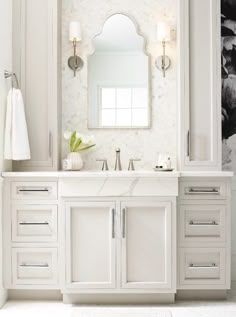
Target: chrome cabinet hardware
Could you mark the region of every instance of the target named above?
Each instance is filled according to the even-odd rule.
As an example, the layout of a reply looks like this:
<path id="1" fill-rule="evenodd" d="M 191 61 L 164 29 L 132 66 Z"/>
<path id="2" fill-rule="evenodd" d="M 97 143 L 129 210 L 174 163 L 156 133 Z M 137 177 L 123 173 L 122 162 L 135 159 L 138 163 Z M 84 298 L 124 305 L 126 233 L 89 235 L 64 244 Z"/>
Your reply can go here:
<path id="1" fill-rule="evenodd" d="M 198 264 L 194 264 L 192 263 L 188 266 L 191 268 L 204 268 L 202 269 L 207 268 L 218 268 L 218 267 L 215 263 L 209 264 L 203 264 L 205 265 Z"/>
<path id="2" fill-rule="evenodd" d="M 122 169 L 120 155 L 120 149 L 118 149 L 120 148 L 116 149 L 116 156 L 115 167 L 115 171 L 119 170 L 120 172 Z"/>
<path id="3" fill-rule="evenodd" d="M 218 188 L 212 187 L 214 188 L 206 188 L 190 187 L 188 190 L 187 194 L 218 194 L 220 193 Z"/>
<path id="4" fill-rule="evenodd" d="M 112 212 L 112 239 L 116 238 L 115 237 L 115 210 L 113 207 Z"/>
<path id="5" fill-rule="evenodd" d="M 24 194 L 37 192 L 41 192 L 48 193 L 50 192 L 49 188 L 33 188 L 19 187 L 17 191 L 19 192 L 17 193 L 22 193 Z"/>
<path id="6" fill-rule="evenodd" d="M 14 82 L 13 78 L 15 79 L 16 89 L 19 89 L 19 84 L 18 79 L 16 73 L 7 71 L 6 69 L 4 72 L 4 76 L 6 79 L 10 77 L 11 77 L 11 85 L 13 89 L 14 87 Z"/>
<path id="7" fill-rule="evenodd" d="M 48 149 L 49 157 L 52 158 L 52 133 L 50 130 L 49 134 Z"/>
<path id="8" fill-rule="evenodd" d="M 189 221 L 189 225 L 194 226 L 205 226 L 203 225 L 208 226 L 217 226 L 219 225 L 216 221 L 212 221 L 206 222 L 208 221 L 204 222 L 198 221 L 191 221 L 193 220 Z"/>
<path id="9" fill-rule="evenodd" d="M 40 264 L 39 262 L 39 264 L 29 263 L 23 263 L 19 265 L 20 267 L 33 268 L 49 268 L 49 265 L 46 263 L 42 264 L 44 263 Z"/>
<path id="10" fill-rule="evenodd" d="M 122 238 L 124 239 L 126 235 L 125 232 L 126 234 L 126 208 L 123 208 L 122 211 Z"/>
<path id="11" fill-rule="evenodd" d="M 135 169 L 134 165 L 134 161 L 141 161 L 141 159 L 135 159 L 131 158 L 129 161 L 128 170 L 130 171 L 134 171 Z"/>
<path id="12" fill-rule="evenodd" d="M 99 161 L 103 162 L 102 167 L 102 171 L 108 171 L 109 170 L 108 166 L 107 159 L 96 159 L 96 161 L 98 161 L 99 163 Z"/>
<path id="13" fill-rule="evenodd" d="M 49 225 L 49 222 L 45 221 L 46 222 L 23 222 L 25 221 L 21 222 L 20 221 L 19 225 L 27 226 L 28 225 Z"/>
<path id="14" fill-rule="evenodd" d="M 186 152 L 188 158 L 189 156 L 190 158 L 190 132 L 188 129 L 187 134 L 187 152 L 186 150 L 187 154 Z"/>

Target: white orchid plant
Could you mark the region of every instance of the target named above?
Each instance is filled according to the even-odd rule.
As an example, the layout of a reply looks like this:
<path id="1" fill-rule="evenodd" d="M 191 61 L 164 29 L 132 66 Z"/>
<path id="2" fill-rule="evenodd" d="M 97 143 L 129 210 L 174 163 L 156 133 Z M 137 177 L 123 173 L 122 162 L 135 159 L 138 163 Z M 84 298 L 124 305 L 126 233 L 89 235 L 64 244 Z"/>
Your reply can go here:
<path id="1" fill-rule="evenodd" d="M 80 152 L 88 149 L 95 146 L 97 144 L 94 144 L 94 137 L 81 134 L 75 131 L 66 131 L 65 130 L 64 135 L 65 140 L 70 141 L 68 142 L 69 146 L 70 152 Z"/>

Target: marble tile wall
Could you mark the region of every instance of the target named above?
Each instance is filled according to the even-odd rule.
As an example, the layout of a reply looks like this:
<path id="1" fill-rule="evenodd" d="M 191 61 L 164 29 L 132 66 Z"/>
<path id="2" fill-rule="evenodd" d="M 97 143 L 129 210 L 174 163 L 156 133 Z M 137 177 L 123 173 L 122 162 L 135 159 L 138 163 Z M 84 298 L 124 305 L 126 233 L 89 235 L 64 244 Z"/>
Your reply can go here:
<path id="1" fill-rule="evenodd" d="M 112 170 L 115 162 L 115 150 L 118 146 L 121 150 L 121 157 L 124 170 L 128 167 L 128 158 L 140 158 L 141 162 L 136 163 L 137 168 L 151 169 L 155 164 L 158 152 L 169 152 L 174 166 L 176 165 L 177 140 L 177 85 L 176 42 L 171 42 L 167 47 L 167 52 L 173 62 L 165 78 L 162 77 L 162 73 L 155 68 L 155 60 L 162 52 L 160 44 L 156 41 L 156 26 L 158 21 L 166 19 L 172 26 L 176 26 L 176 10 L 177 2 L 173 0 L 79 0 L 62 0 L 62 135 L 65 130 L 76 130 L 82 133 L 95 135 L 96 147 L 82 154 L 86 169 L 98 169 L 101 165 L 94 159 L 99 158 L 107 158 L 109 166 Z M 103 22 L 112 14 L 120 12 L 133 17 L 139 26 L 141 34 L 145 35 L 147 42 L 147 51 L 150 55 L 151 60 L 152 110 L 152 125 L 150 129 L 120 130 L 88 130 L 87 125 L 87 107 L 88 103 L 87 88 L 87 58 L 93 51 L 93 45 L 92 38 L 102 30 Z M 73 73 L 67 66 L 68 57 L 72 54 L 72 47 L 68 39 L 68 28 L 70 20 L 80 20 L 84 40 L 78 45 L 78 52 L 84 61 L 84 66 L 74 79 Z M 66 157 L 68 150 L 67 144 L 63 139 L 62 144 L 62 158 Z"/>

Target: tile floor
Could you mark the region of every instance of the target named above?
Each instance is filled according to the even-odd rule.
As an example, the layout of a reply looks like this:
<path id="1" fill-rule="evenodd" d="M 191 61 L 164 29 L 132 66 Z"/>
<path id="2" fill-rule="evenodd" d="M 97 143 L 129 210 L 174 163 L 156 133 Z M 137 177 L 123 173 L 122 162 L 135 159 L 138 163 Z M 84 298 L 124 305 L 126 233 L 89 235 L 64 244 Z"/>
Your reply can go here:
<path id="1" fill-rule="evenodd" d="M 125 310 L 130 310 L 131 314 L 133 310 L 137 311 L 137 308 L 142 311 L 144 316 L 149 316 L 148 311 L 152 316 L 155 311 L 164 310 L 170 310 L 172 314 L 172 317 L 236 317 L 236 292 L 229 293 L 227 301 L 209 301 L 205 302 L 199 301 L 194 302 L 192 301 L 179 301 L 171 305 L 158 307 L 158 306 L 126 307 Z M 9 301 L 0 311 L 0 317 L 50 317 L 71 317 L 74 308 L 70 305 L 65 305 L 60 302 L 22 301 Z M 106 310 L 110 307 L 94 306 L 92 309 L 100 311 L 99 315 L 101 314 L 101 310 L 106 309 Z M 84 310 L 88 309 L 84 305 L 79 309 Z M 92 315 L 90 306 L 89 310 L 91 315 Z M 114 305 L 111 309 L 111 310 L 115 309 Z"/>

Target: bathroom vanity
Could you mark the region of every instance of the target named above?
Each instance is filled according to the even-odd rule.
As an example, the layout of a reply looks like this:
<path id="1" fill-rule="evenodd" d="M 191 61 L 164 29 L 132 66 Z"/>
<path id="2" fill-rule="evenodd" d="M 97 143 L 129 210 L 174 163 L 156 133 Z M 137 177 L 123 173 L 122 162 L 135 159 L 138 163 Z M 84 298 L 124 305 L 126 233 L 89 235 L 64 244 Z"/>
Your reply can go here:
<path id="1" fill-rule="evenodd" d="M 223 298 L 230 287 L 231 275 L 231 173 L 222 171 L 221 108 L 221 95 L 220 0 L 139 1 L 139 6 L 133 0 L 122 3 L 103 0 L 98 2 L 57 0 L 15 0 L 13 7 L 13 65 L 23 94 L 31 149 L 31 160 L 13 163 L 13 172 L 3 172 L 3 266 L 4 286 L 11 298 L 30 298 L 34 294 L 48 298 L 46 294 L 62 294 L 64 303 L 142 303 L 173 302 L 176 297 L 201 297 Z M 68 155 L 68 147 L 59 137 L 68 129 L 83 133 L 94 134 L 97 146 L 84 156 L 86 170 L 75 172 L 61 172 L 61 161 Z M 158 69 L 163 42 L 156 43 L 156 24 L 165 16 L 174 26 L 174 37 L 166 47 L 170 67 L 163 72 Z M 70 70 L 73 47 L 68 38 L 68 26 L 72 17 L 81 22 L 83 37 L 78 47 L 80 70 Z M 104 168 L 114 169 L 114 152 L 117 147 L 121 148 L 123 169 L 133 169 L 133 157 L 139 160 L 135 164 L 136 171 L 93 171 L 99 166 L 95 159 L 104 161 Z M 157 152 L 169 152 L 175 172 L 154 172 Z M 76 38 L 73 42 L 76 53 Z"/>
<path id="2" fill-rule="evenodd" d="M 161 173 L 144 171 L 120 172 L 94 172 L 28 172 L 4 173 L 5 200 L 3 225 L 4 233 L 4 272 L 5 288 L 12 290 L 57 290 L 62 292 L 64 302 L 99 303 L 139 303 L 164 301 L 173 302 L 177 291 L 182 296 L 199 291 L 212 296 L 225 296 L 225 291 L 230 288 L 230 219 L 231 173 L 223 172 L 173 172 Z"/>

